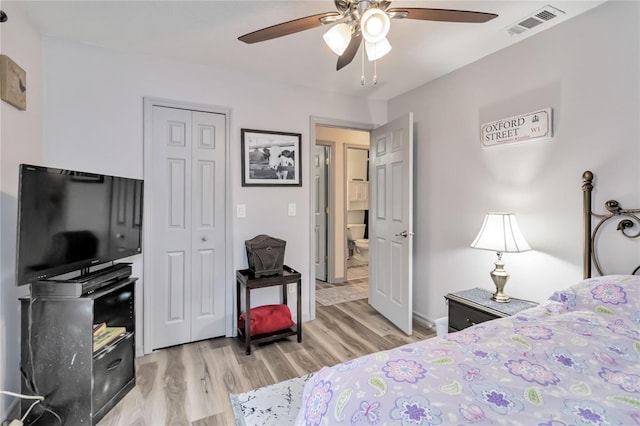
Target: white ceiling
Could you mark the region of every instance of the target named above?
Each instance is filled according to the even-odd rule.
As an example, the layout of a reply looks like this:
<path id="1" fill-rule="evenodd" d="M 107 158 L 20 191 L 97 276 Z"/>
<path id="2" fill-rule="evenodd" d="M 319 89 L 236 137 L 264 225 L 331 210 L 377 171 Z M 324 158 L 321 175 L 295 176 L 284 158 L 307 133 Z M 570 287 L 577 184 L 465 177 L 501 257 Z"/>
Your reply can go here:
<path id="1" fill-rule="evenodd" d="M 377 63 L 378 85 L 372 85 L 373 63 L 365 62 L 366 86 L 360 84 L 362 64 L 360 51 L 351 64 L 340 71 L 335 70 L 337 58 L 323 43 L 322 34 L 329 28 L 320 27 L 269 41 L 249 45 L 237 40 L 238 36 L 278 23 L 336 9 L 332 1 L 323 0 L 301 1 L 262 0 L 258 1 L 112 1 L 18 1 L 19 6 L 43 35 L 62 38 L 125 52 L 154 55 L 170 59 L 225 68 L 235 72 L 254 73 L 265 79 L 274 79 L 333 92 L 376 99 L 389 99 L 562 22 L 598 5 L 604 1 L 473 1 L 411 1 L 395 0 L 391 7 L 424 7 L 478 11 L 496 13 L 499 17 L 483 24 L 469 24 L 407 20 L 393 20 L 388 38 L 394 49 Z M 506 29 L 549 4 L 566 13 L 520 35 L 510 36 Z M 17 0 L 3 0 L 4 5 Z"/>

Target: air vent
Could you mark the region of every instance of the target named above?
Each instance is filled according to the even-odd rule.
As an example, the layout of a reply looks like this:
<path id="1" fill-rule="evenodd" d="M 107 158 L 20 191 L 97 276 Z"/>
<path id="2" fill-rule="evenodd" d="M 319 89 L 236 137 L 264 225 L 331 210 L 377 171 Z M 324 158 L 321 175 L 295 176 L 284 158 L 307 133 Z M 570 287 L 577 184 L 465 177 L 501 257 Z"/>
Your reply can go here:
<path id="1" fill-rule="evenodd" d="M 565 13 L 565 12 L 547 4 L 545 7 L 524 18 L 520 19 L 517 23 L 513 24 L 507 28 L 507 32 L 511 35 L 518 35 L 528 30 L 536 27 L 555 18 L 559 15 Z"/>

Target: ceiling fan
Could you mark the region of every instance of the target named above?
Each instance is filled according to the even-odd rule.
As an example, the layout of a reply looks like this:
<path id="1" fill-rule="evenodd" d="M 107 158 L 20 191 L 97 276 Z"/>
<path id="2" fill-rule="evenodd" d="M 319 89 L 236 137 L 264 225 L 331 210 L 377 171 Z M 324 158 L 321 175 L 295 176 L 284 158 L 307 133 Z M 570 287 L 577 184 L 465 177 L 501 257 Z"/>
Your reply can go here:
<path id="1" fill-rule="evenodd" d="M 374 61 L 384 56 L 392 49 L 386 37 L 390 28 L 390 19 L 407 19 L 467 23 L 481 23 L 486 22 L 499 16 L 492 13 L 443 9 L 403 7 L 390 8 L 391 1 L 385 0 L 334 0 L 337 11 L 321 13 L 289 21 L 271 26 L 240 36 L 239 40 L 250 44 L 265 41 L 325 25 L 334 24 L 323 36 L 326 44 L 338 55 L 337 71 L 351 63 L 364 39 L 366 52 L 369 60 Z"/>

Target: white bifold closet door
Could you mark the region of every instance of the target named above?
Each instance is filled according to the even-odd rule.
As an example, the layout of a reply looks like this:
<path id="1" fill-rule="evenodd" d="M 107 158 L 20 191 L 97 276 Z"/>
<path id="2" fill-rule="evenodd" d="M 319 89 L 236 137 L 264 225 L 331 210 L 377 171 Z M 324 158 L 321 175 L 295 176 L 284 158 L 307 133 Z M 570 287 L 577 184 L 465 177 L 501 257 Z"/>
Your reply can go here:
<path id="1" fill-rule="evenodd" d="M 152 292 L 152 348 L 155 349 L 225 335 L 225 159 L 226 116 L 221 114 L 155 106 L 152 113 L 152 180 L 150 202 L 150 226 L 144 230 L 152 233 L 149 238 L 152 267 L 152 282 L 147 282 L 144 290 Z"/>

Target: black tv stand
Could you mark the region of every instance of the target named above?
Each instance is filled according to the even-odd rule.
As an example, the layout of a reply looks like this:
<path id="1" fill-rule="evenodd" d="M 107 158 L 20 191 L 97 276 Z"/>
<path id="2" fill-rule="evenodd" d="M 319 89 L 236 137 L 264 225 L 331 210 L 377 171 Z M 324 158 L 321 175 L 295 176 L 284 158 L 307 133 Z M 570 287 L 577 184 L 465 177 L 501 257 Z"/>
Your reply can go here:
<path id="1" fill-rule="evenodd" d="M 111 279 L 97 289 L 83 294 L 79 297 L 39 296 L 21 299 L 21 369 L 24 373 L 21 390 L 25 394 L 45 396 L 42 406 L 49 408 L 62 418 L 65 425 L 95 425 L 135 384 L 135 283 L 137 278 L 127 276 L 120 279 Z M 109 327 L 124 327 L 125 331 L 119 338 L 96 351 L 93 350 L 93 326 L 104 322 Z M 58 424 L 56 418 L 38 406 L 34 407 L 25 424 L 44 425 Z M 31 402 L 21 404 L 23 416 Z M 89 281 L 96 281 L 94 275 Z"/>
<path id="2" fill-rule="evenodd" d="M 97 290 L 116 281 L 128 278 L 132 272 L 130 263 L 117 263 L 111 266 L 91 272 L 83 273 L 76 277 L 63 280 L 53 279 L 37 281 L 31 285 L 31 297 L 79 297 Z"/>

